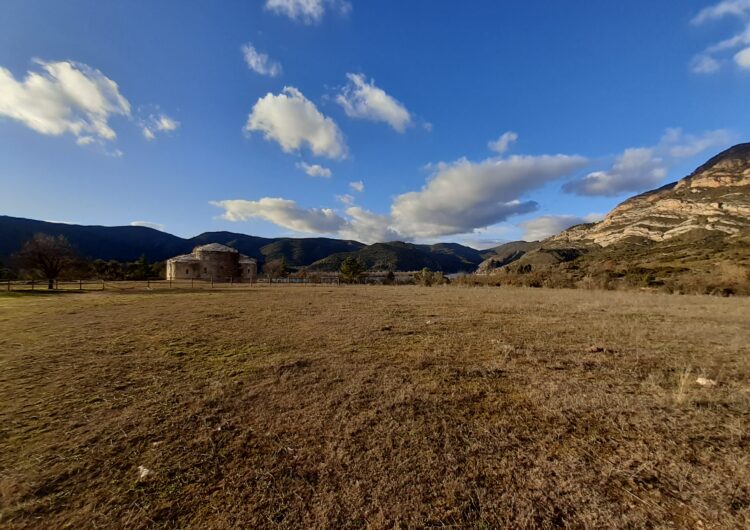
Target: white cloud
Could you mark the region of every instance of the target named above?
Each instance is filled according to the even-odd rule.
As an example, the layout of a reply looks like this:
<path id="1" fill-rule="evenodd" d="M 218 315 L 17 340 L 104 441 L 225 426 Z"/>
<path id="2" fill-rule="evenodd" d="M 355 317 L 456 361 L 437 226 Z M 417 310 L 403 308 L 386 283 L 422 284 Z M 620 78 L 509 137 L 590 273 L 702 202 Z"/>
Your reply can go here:
<path id="1" fill-rule="evenodd" d="M 734 55 L 734 61 L 740 68 L 745 69 L 750 69 L 750 47 L 748 47 L 743 49 Z"/>
<path id="2" fill-rule="evenodd" d="M 750 68 L 750 45 L 750 0 L 723 0 L 702 10 L 693 18 L 692 23 L 698 25 L 726 17 L 732 17 L 738 19 L 743 25 L 743 30 L 730 37 L 709 46 L 705 50 L 694 57 L 691 64 L 691 69 L 694 73 L 709 74 L 716 72 L 721 69 L 721 63 L 715 56 L 740 47 L 744 48 L 734 55 L 735 63 L 741 68 Z"/>
<path id="3" fill-rule="evenodd" d="M 488 142 L 488 147 L 493 151 L 497 153 L 502 154 L 509 150 L 511 144 L 517 141 L 518 137 L 518 134 L 512 131 L 507 131 L 500 136 L 497 140 Z"/>
<path id="4" fill-rule="evenodd" d="M 575 225 L 600 221 L 603 217 L 601 214 L 593 213 L 583 217 L 572 215 L 549 215 L 541 216 L 518 224 L 523 230 L 523 238 L 527 241 L 535 241 L 542 240 L 559 233 L 568 228 Z"/>
<path id="5" fill-rule="evenodd" d="M 42 72 L 28 72 L 22 81 L 17 81 L 11 72 L 0 66 L 0 115 L 19 121 L 35 131 L 47 135 L 62 135 L 68 133 L 77 137 L 79 145 L 115 140 L 116 134 L 108 122 L 114 115 L 130 116 L 131 109 L 128 101 L 120 94 L 118 85 L 99 71 L 83 64 L 70 61 L 50 62 L 35 60 Z"/>
<path id="6" fill-rule="evenodd" d="M 294 201 L 281 198 L 264 197 L 256 201 L 244 200 L 230 200 L 214 201 L 210 204 L 224 209 L 223 219 L 230 221 L 242 221 L 253 218 L 265 220 L 294 231 L 310 233 L 337 233 L 344 225 L 346 221 L 331 209 L 323 208 L 302 208 Z"/>
<path id="7" fill-rule="evenodd" d="M 329 208 L 302 208 L 295 201 L 281 198 L 262 198 L 256 201 L 244 200 L 224 200 L 210 203 L 224 210 L 223 218 L 232 221 L 240 221 L 252 218 L 264 219 L 285 228 L 305 233 L 332 234 L 365 242 L 400 240 L 421 240 L 459 234 L 466 235 L 487 232 L 486 228 L 514 215 L 531 212 L 539 206 L 534 201 L 521 201 L 524 194 L 584 167 L 589 162 L 581 156 L 557 155 L 515 156 L 506 159 L 492 158 L 479 162 L 471 162 L 465 159 L 433 165 L 434 172 L 421 190 L 403 194 L 395 198 L 388 214 L 378 214 L 354 205 L 355 197 L 349 194 L 337 195 L 336 199 L 348 207 L 342 215 Z M 362 181 L 350 182 L 352 190 L 361 191 L 365 188 Z"/>
<path id="8" fill-rule="evenodd" d="M 721 68 L 721 64 L 714 57 L 707 55 L 699 55 L 694 58 L 691 65 L 691 70 L 693 73 L 704 74 L 710 74 L 716 72 Z"/>
<path id="9" fill-rule="evenodd" d="M 709 131 L 700 136 L 685 134 L 681 129 L 673 128 L 666 131 L 657 145 L 652 147 L 629 148 L 616 157 L 611 169 L 603 171 L 594 171 L 582 178 L 568 182 L 563 187 L 564 192 L 587 196 L 614 196 L 629 192 L 638 192 L 658 186 L 666 177 L 668 168 L 676 164 L 682 159 L 694 156 L 708 149 L 722 147 L 731 142 L 731 134 L 725 130 Z"/>
<path id="10" fill-rule="evenodd" d="M 336 11 L 343 15 L 347 15 L 352 10 L 352 6 L 348 1 L 342 0 L 266 0 L 265 8 L 269 10 L 288 17 L 293 20 L 300 21 L 307 24 L 311 24 L 320 22 L 327 10 L 331 10 Z"/>
<path id="11" fill-rule="evenodd" d="M 249 68 L 259 74 L 274 77 L 279 76 L 282 72 L 282 67 L 280 63 L 270 59 L 268 55 L 265 53 L 258 52 L 254 46 L 250 43 L 247 43 L 241 48 L 245 61 Z"/>
<path id="12" fill-rule="evenodd" d="M 412 118 L 408 110 L 400 103 L 372 82 L 368 83 L 365 79 L 364 75 L 348 73 L 347 77 L 349 82 L 342 90 L 336 99 L 349 117 L 387 123 L 398 132 L 403 133 L 412 122 Z"/>
<path id="13" fill-rule="evenodd" d="M 152 222 L 148 221 L 132 221 L 129 226 L 134 226 L 145 227 L 155 229 L 161 231 L 165 231 L 165 226 L 162 224 Z"/>
<path id="14" fill-rule="evenodd" d="M 615 196 L 625 192 L 636 191 L 655 186 L 665 178 L 667 173 L 663 159 L 655 155 L 654 150 L 649 148 L 629 148 L 617 157 L 610 170 L 592 172 L 579 180 L 571 181 L 562 186 L 565 192 L 589 196 Z"/>
<path id="15" fill-rule="evenodd" d="M 355 201 L 355 197 L 349 194 L 343 194 L 341 195 L 337 195 L 335 196 L 336 200 L 343 204 L 347 206 L 351 206 L 353 205 Z"/>
<path id="16" fill-rule="evenodd" d="M 741 16 L 750 11 L 750 0 L 722 0 L 716 4 L 703 9 L 693 18 L 692 23 L 698 25 L 710 20 L 721 18 L 728 15 L 735 16 Z"/>
<path id="17" fill-rule="evenodd" d="M 302 162 L 296 164 L 296 167 L 304 171 L 308 176 L 325 178 L 329 178 L 332 176 L 332 172 L 329 168 L 316 164 L 309 164 Z"/>
<path id="18" fill-rule="evenodd" d="M 365 187 L 363 181 L 359 180 L 361 181 L 354 181 L 349 183 L 349 187 L 353 190 L 357 192 L 363 192 Z"/>
<path id="19" fill-rule="evenodd" d="M 380 215 L 374 213 L 356 206 L 347 208 L 346 213 L 349 218 L 347 222 L 342 228 L 338 234 L 345 239 L 354 239 L 366 243 L 393 241 L 403 237 L 390 227 L 390 220 L 388 216 Z"/>
<path id="20" fill-rule="evenodd" d="M 155 139 L 157 133 L 166 133 L 175 131 L 180 126 L 179 122 L 162 113 L 158 115 L 150 115 L 147 119 L 141 120 L 142 133 L 145 138 L 150 141 Z"/>
<path id="21" fill-rule="evenodd" d="M 534 201 L 521 201 L 520 197 L 526 192 L 540 187 L 549 182 L 570 174 L 586 165 L 586 159 L 579 156 L 555 155 L 537 156 L 514 156 L 507 159 L 492 158 L 476 163 L 464 159 L 448 164 L 438 164 L 436 172 L 420 191 L 402 194 L 395 199 L 391 209 L 394 228 L 400 233 L 421 238 L 437 237 L 465 233 L 500 222 L 513 215 L 530 212 L 538 208 Z"/>
<path id="22" fill-rule="evenodd" d="M 293 200 L 265 197 L 256 201 L 244 200 L 223 200 L 210 203 L 224 210 L 222 217 L 227 220 L 236 222 L 254 218 L 271 222 L 281 227 L 300 232 L 314 234 L 330 234 L 349 239 L 354 239 L 367 243 L 397 239 L 398 234 L 389 227 L 389 220 L 387 216 L 378 215 L 357 206 L 350 206 L 345 210 L 346 217 L 341 216 L 331 209 L 323 208 L 302 208 Z"/>
<path id="23" fill-rule="evenodd" d="M 308 146 L 314 155 L 336 159 L 344 158 L 348 150 L 340 130 L 333 120 L 323 115 L 312 102 L 307 99 L 299 90 L 293 87 L 285 87 L 281 93 L 277 95 L 270 93 L 258 100 L 249 115 L 245 130 L 249 132 L 262 131 L 266 139 L 276 141 L 286 153 L 298 150 L 304 145 Z"/>

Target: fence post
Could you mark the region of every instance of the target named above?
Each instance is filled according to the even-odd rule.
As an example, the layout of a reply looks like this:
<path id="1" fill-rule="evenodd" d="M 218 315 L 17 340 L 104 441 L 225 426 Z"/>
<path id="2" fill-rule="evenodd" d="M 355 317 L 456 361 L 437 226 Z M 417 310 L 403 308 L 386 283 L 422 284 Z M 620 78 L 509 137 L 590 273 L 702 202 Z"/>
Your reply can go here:
<path id="1" fill-rule="evenodd" d="M 150 280 L 151 279 L 147 278 L 147 288 L 150 289 Z"/>
<path id="2" fill-rule="evenodd" d="M 231 276 L 230 279 L 230 287 L 233 286 L 233 276 Z"/>
<path id="3" fill-rule="evenodd" d="M 105 281 L 106 280 L 102 279 L 102 285 L 101 290 L 105 290 Z"/>
<path id="4" fill-rule="evenodd" d="M 35 284 L 35 280 L 33 278 L 31 281 L 31 289 L 33 292 Z"/>
<path id="5" fill-rule="evenodd" d="M 7 285 L 7 291 L 10 292 L 11 290 L 11 282 L 9 278 Z"/>
<path id="6" fill-rule="evenodd" d="M 211 274 L 211 288 L 213 288 L 214 284 L 213 277 Z"/>
<path id="7" fill-rule="evenodd" d="M 82 280 L 80 279 L 79 279 L 79 290 L 83 291 L 81 290 L 83 290 L 82 284 Z"/>

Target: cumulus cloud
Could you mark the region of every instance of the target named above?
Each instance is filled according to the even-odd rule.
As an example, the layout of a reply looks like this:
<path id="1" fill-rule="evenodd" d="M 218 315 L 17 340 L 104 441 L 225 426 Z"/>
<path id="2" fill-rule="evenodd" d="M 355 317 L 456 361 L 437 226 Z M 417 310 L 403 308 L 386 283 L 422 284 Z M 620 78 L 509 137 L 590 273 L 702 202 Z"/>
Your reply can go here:
<path id="1" fill-rule="evenodd" d="M 706 150 L 725 146 L 731 142 L 732 136 L 727 130 L 709 131 L 699 136 L 684 133 L 681 129 L 673 128 L 666 131 L 657 145 L 652 147 L 629 148 L 616 157 L 612 167 L 603 171 L 594 171 L 580 179 L 568 182 L 563 187 L 564 192 L 586 196 L 614 196 L 629 192 L 638 192 L 658 186 L 666 177 L 668 169 L 682 159 L 694 156 Z"/>
<path id="2" fill-rule="evenodd" d="M 299 90 L 293 87 L 285 87 L 281 93 L 277 95 L 270 93 L 258 100 L 249 115 L 245 130 L 249 132 L 261 131 L 266 139 L 276 141 L 285 152 L 292 152 L 300 149 L 303 145 L 307 145 L 314 155 L 336 159 L 344 158 L 348 150 L 340 130 L 332 119 L 323 115 L 312 102 L 307 99 Z"/>
<path id="3" fill-rule="evenodd" d="M 148 221 L 132 221 L 129 226 L 135 226 L 151 228 L 156 230 L 163 231 L 165 230 L 165 225 Z"/>
<path id="4" fill-rule="evenodd" d="M 150 141 L 155 139 L 158 133 L 166 133 L 175 131 L 180 126 L 179 122 L 162 113 L 157 115 L 151 115 L 146 119 L 141 121 L 142 132 L 145 138 Z"/>
<path id="5" fill-rule="evenodd" d="M 488 147 L 493 151 L 497 153 L 502 154 L 509 150 L 511 144 L 517 141 L 518 137 L 518 133 L 511 131 L 507 131 L 500 136 L 497 140 L 491 141 L 488 143 Z"/>
<path id="6" fill-rule="evenodd" d="M 464 159 L 448 164 L 438 164 L 436 172 L 420 191 L 402 194 L 395 199 L 391 209 L 394 227 L 399 232 L 421 238 L 437 237 L 465 233 L 500 222 L 513 215 L 531 212 L 539 206 L 534 201 L 521 201 L 520 197 L 526 192 L 540 187 L 549 182 L 570 174 L 586 165 L 588 160 L 579 156 L 557 155 L 515 156 L 505 159 L 494 158 L 475 163 Z"/>
<path id="7" fill-rule="evenodd" d="M 327 11 L 334 11 L 346 16 L 352 9 L 352 5 L 348 1 L 342 0 L 266 0 L 265 7 L 271 11 L 288 17 L 293 20 L 302 22 L 306 24 L 312 24 L 320 22 Z"/>
<path id="8" fill-rule="evenodd" d="M 747 47 L 738 52 L 734 56 L 734 61 L 740 68 L 745 69 L 750 69 L 750 47 Z"/>
<path id="9" fill-rule="evenodd" d="M 343 204 L 347 206 L 351 206 L 353 205 L 355 201 L 355 197 L 349 194 L 343 194 L 341 195 L 337 195 L 335 196 L 336 200 Z"/>
<path id="10" fill-rule="evenodd" d="M 280 63 L 270 59 L 266 53 L 259 52 L 251 43 L 246 43 L 241 49 L 246 63 L 250 69 L 261 75 L 276 77 L 282 73 L 282 67 Z"/>
<path id="11" fill-rule="evenodd" d="M 615 196 L 625 192 L 637 191 L 654 186 L 664 179 L 667 173 L 663 159 L 655 155 L 654 149 L 646 148 L 629 148 L 617 157 L 613 165 L 609 170 L 592 172 L 581 179 L 566 183 L 562 188 L 565 192 L 589 196 Z"/>
<path id="12" fill-rule="evenodd" d="M 295 201 L 281 198 L 263 198 L 256 201 L 246 200 L 224 200 L 211 203 L 224 210 L 224 218 L 231 221 L 240 221 L 252 218 L 264 219 L 285 228 L 305 233 L 332 234 L 365 242 L 424 239 L 460 234 L 481 233 L 484 228 L 507 219 L 511 216 L 534 211 L 539 206 L 534 201 L 522 200 L 524 194 L 572 173 L 589 163 L 584 157 L 565 155 L 544 155 L 540 156 L 514 156 L 506 159 L 492 158 L 477 163 L 462 159 L 452 163 L 441 163 L 433 166 L 434 172 L 420 191 L 405 193 L 395 198 L 388 214 L 379 214 L 354 205 L 354 195 L 339 195 L 335 198 L 347 207 L 342 215 L 328 208 L 302 208 Z M 349 183 L 353 190 L 361 191 L 365 188 L 361 181 Z"/>
<path id="13" fill-rule="evenodd" d="M 296 164 L 296 167 L 304 171 L 308 175 L 314 177 L 329 178 L 332 176 L 332 172 L 329 168 L 316 164 L 309 164 L 302 162 Z"/>
<path id="14" fill-rule="evenodd" d="M 346 213 L 348 217 L 347 223 L 343 226 L 339 233 L 340 236 L 346 239 L 355 239 L 362 242 L 367 243 L 390 241 L 402 238 L 400 234 L 390 227 L 390 217 L 377 214 L 356 206 L 347 208 Z"/>
<path id="15" fill-rule="evenodd" d="M 326 208 L 312 208 L 306 209 L 299 206 L 295 201 L 281 198 L 264 197 L 256 201 L 236 199 L 230 200 L 214 201 L 210 204 L 224 209 L 223 219 L 230 221 L 242 221 L 254 218 L 268 221 L 285 228 L 299 232 L 314 233 L 337 233 L 343 226 L 346 221 L 333 210 Z"/>
<path id="16" fill-rule="evenodd" d="M 40 71 L 28 71 L 25 78 L 19 82 L 8 69 L 0 67 L 0 115 L 16 120 L 39 133 L 49 135 L 71 134 L 76 137 L 78 145 L 86 145 L 94 142 L 113 141 L 117 136 L 109 123 L 110 117 L 118 115 L 129 117 L 131 112 L 129 101 L 120 94 L 118 85 L 99 71 L 84 64 L 68 61 L 50 62 L 34 60 Z"/>
<path id="17" fill-rule="evenodd" d="M 692 24 L 699 25 L 727 17 L 735 18 L 741 23 L 743 28 L 740 32 L 709 46 L 694 57 L 691 63 L 691 69 L 694 73 L 703 74 L 711 74 L 721 69 L 721 60 L 716 58 L 727 52 L 741 48 L 741 50 L 733 55 L 735 64 L 742 69 L 750 69 L 750 0 L 723 0 L 715 4 L 702 9 L 692 20 Z"/>
<path id="18" fill-rule="evenodd" d="M 349 183 L 349 187 L 353 190 L 360 193 L 364 191 L 364 185 L 363 181 L 359 180 L 361 181 L 354 181 Z"/>
<path id="19" fill-rule="evenodd" d="M 595 222 L 599 221 L 603 218 L 602 214 L 593 213 L 583 217 L 572 215 L 549 215 L 541 216 L 518 224 L 523 230 L 523 238 L 527 241 L 535 241 L 542 240 L 557 234 L 570 227 L 578 224 Z"/>
<path id="20" fill-rule="evenodd" d="M 698 25 L 710 20 L 722 18 L 728 15 L 735 16 L 740 16 L 744 15 L 750 11 L 750 0 L 723 0 L 715 4 L 707 7 L 703 9 L 692 19 L 692 23 Z"/>
<path id="21" fill-rule="evenodd" d="M 373 81 L 367 82 L 364 75 L 348 73 L 347 77 L 349 82 L 336 97 L 336 101 L 340 104 L 349 117 L 387 123 L 398 132 L 403 133 L 412 121 L 411 114 L 403 105 L 383 90 L 375 85 Z"/>
<path id="22" fill-rule="evenodd" d="M 223 200 L 210 203 L 224 210 L 222 217 L 229 221 L 242 221 L 254 218 L 271 222 L 281 227 L 299 232 L 315 234 L 330 234 L 349 239 L 355 239 L 367 243 L 396 239 L 397 235 L 389 226 L 389 220 L 387 216 L 378 215 L 357 206 L 348 206 L 344 216 L 337 214 L 333 209 L 321 208 L 304 208 L 298 205 L 296 201 L 286 199 L 265 197 L 256 201 L 246 200 Z"/>

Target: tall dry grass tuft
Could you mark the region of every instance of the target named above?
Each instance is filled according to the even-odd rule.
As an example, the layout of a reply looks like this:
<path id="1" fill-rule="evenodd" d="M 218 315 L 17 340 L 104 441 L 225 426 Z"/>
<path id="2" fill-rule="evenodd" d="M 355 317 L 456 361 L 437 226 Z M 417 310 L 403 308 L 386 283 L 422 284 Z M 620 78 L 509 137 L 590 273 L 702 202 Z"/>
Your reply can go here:
<path id="1" fill-rule="evenodd" d="M 675 403 L 682 404 L 686 401 L 689 387 L 692 369 L 689 364 L 677 373 L 677 378 L 676 387 L 673 395 Z"/>

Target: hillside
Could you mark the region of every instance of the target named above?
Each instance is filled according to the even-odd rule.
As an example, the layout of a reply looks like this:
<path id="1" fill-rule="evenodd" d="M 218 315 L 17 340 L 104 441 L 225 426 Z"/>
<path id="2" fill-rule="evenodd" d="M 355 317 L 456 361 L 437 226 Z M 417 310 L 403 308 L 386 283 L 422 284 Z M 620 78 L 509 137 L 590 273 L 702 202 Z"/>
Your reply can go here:
<path id="1" fill-rule="evenodd" d="M 581 284 L 604 287 L 620 284 L 644 287 L 659 287 L 673 291 L 689 292 L 750 293 L 750 144 L 739 144 L 717 155 L 681 180 L 630 198 L 616 207 L 600 222 L 575 226 L 541 242 L 537 249 L 514 255 L 512 259 L 495 267 L 487 266 L 477 272 L 491 273 L 497 282 L 533 285 L 560 285 L 571 286 Z"/>
<path id="2" fill-rule="evenodd" d="M 474 270 L 483 260 L 487 254 L 474 249 L 453 243 L 443 243 L 432 245 L 423 245 L 401 242 L 389 242 L 369 245 L 357 251 L 333 254 L 310 265 L 309 269 L 319 271 L 333 271 L 338 270 L 342 262 L 348 257 L 354 257 L 360 260 L 368 270 L 378 271 L 391 270 L 411 271 L 426 268 L 447 273 L 451 273 Z"/>
<path id="3" fill-rule="evenodd" d="M 229 232 L 209 232 L 187 239 L 147 227 L 129 226 L 110 227 L 102 226 L 90 226 L 50 222 L 4 216 L 0 216 L 0 262 L 8 262 L 11 256 L 21 248 L 24 242 L 32 238 L 35 233 L 42 233 L 65 236 L 83 258 L 125 261 L 133 261 L 145 254 L 150 261 L 158 261 L 189 252 L 196 246 L 213 242 L 221 243 L 236 248 L 241 252 L 262 262 L 272 259 L 285 258 L 290 266 L 305 266 L 333 253 L 355 250 L 365 247 L 362 243 L 328 238 L 268 238 Z"/>
<path id="4" fill-rule="evenodd" d="M 374 270 L 416 270 L 425 267 L 446 272 L 472 271 L 493 251 L 480 251 L 454 243 L 441 243 L 433 245 L 418 245 L 398 242 L 380 243 L 368 246 L 356 241 L 327 238 L 268 238 L 223 231 L 209 232 L 187 239 L 146 227 L 126 226 L 115 227 L 89 226 L 49 222 L 5 216 L 0 216 L 0 262 L 8 263 L 12 255 L 36 233 L 64 235 L 83 258 L 125 261 L 133 261 L 145 254 L 150 261 L 160 261 L 189 252 L 196 246 L 214 242 L 231 246 L 262 263 L 270 260 L 284 258 L 291 267 L 311 266 L 316 270 L 336 270 L 348 254 L 358 256 Z"/>

